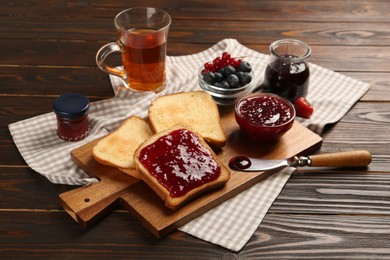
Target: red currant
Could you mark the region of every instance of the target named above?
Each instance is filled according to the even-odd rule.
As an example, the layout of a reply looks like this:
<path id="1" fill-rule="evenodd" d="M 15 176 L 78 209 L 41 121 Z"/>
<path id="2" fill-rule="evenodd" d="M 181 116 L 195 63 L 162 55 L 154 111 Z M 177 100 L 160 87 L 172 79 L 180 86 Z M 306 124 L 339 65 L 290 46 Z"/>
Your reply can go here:
<path id="1" fill-rule="evenodd" d="M 218 69 L 222 68 L 222 61 L 221 57 L 216 57 L 213 61 L 213 67 L 215 71 L 220 70 Z"/>
<path id="2" fill-rule="evenodd" d="M 223 52 L 222 55 L 222 59 L 226 61 L 228 61 L 231 57 L 230 53 L 226 52 Z"/>
<path id="3" fill-rule="evenodd" d="M 207 62 L 204 64 L 204 68 L 209 71 L 213 71 L 214 69 L 213 63 L 211 62 Z"/>
<path id="4" fill-rule="evenodd" d="M 241 61 L 241 60 L 233 58 L 232 57 L 229 61 L 230 62 L 228 63 L 234 67 L 238 67 L 240 65 Z"/>
<path id="5" fill-rule="evenodd" d="M 223 60 L 221 64 L 222 64 L 221 68 L 225 67 L 229 65 L 230 65 L 228 60 Z"/>

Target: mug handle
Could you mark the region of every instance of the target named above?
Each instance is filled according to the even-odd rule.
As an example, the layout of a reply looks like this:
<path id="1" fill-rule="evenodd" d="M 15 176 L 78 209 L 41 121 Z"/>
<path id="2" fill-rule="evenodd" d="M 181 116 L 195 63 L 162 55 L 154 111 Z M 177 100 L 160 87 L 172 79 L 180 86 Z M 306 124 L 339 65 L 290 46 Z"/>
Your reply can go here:
<path id="1" fill-rule="evenodd" d="M 122 52 L 122 49 L 119 44 L 115 42 L 111 42 L 101 47 L 98 51 L 96 57 L 96 62 L 99 68 L 104 72 L 120 77 L 126 81 L 127 77 L 127 76 L 124 70 L 122 70 L 109 66 L 105 63 L 106 58 L 111 54 L 115 52 Z"/>

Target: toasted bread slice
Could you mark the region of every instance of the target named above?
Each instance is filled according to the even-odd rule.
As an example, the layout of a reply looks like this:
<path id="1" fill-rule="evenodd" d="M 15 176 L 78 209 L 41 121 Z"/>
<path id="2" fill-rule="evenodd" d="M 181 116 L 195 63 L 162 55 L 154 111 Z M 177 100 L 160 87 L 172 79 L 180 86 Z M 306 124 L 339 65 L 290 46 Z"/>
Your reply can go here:
<path id="1" fill-rule="evenodd" d="M 134 153 L 138 146 L 152 135 L 152 131 L 148 124 L 145 120 L 135 116 L 132 116 L 126 120 L 113 132 L 99 140 L 92 151 L 94 159 L 100 163 L 118 168 L 124 172 L 134 177 L 139 178 L 138 172 L 135 170 L 133 158 Z"/>
<path id="2" fill-rule="evenodd" d="M 211 95 L 202 91 L 194 91 L 192 92 L 184 92 L 167 95 L 156 98 L 151 104 L 148 111 L 148 115 L 152 127 L 156 133 L 160 132 L 168 128 L 178 124 L 190 127 L 202 135 L 205 140 L 212 146 L 221 147 L 225 145 L 227 137 L 221 125 L 219 112 L 217 104 L 212 99 Z"/>
<path id="3" fill-rule="evenodd" d="M 154 135 L 139 146 L 134 154 L 134 163 L 136 168 L 140 173 L 141 179 L 157 193 L 165 203 L 167 207 L 174 210 L 181 206 L 186 202 L 206 191 L 225 184 L 230 179 L 230 172 L 220 161 L 216 155 L 200 134 L 183 126 L 177 125 Z"/>

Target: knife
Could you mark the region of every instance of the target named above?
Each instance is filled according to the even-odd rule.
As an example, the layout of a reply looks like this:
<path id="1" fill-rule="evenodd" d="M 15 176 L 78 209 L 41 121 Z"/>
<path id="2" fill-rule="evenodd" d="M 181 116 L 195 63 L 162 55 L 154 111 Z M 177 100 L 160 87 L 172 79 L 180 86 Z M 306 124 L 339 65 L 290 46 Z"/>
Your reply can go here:
<path id="1" fill-rule="evenodd" d="M 350 151 L 333 153 L 329 153 L 307 156 L 295 156 L 287 159 L 277 160 L 267 160 L 251 158 L 244 156 L 236 156 L 230 159 L 229 163 L 229 167 L 235 170 L 242 171 L 265 171 L 283 168 L 288 166 L 295 167 L 311 166 L 314 167 L 361 167 L 368 166 L 372 159 L 371 153 L 365 150 L 354 150 Z"/>

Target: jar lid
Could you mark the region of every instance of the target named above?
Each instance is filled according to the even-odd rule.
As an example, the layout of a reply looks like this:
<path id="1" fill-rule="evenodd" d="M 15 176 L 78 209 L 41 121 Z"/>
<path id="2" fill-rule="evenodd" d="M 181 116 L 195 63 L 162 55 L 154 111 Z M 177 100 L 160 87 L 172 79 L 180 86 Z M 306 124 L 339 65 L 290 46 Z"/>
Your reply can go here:
<path id="1" fill-rule="evenodd" d="M 88 98 L 83 95 L 75 93 L 68 93 L 70 94 L 66 94 L 62 95 L 56 99 L 53 103 L 53 109 L 57 116 L 68 118 L 74 118 L 82 116 L 88 111 L 89 107 L 89 102 Z"/>

